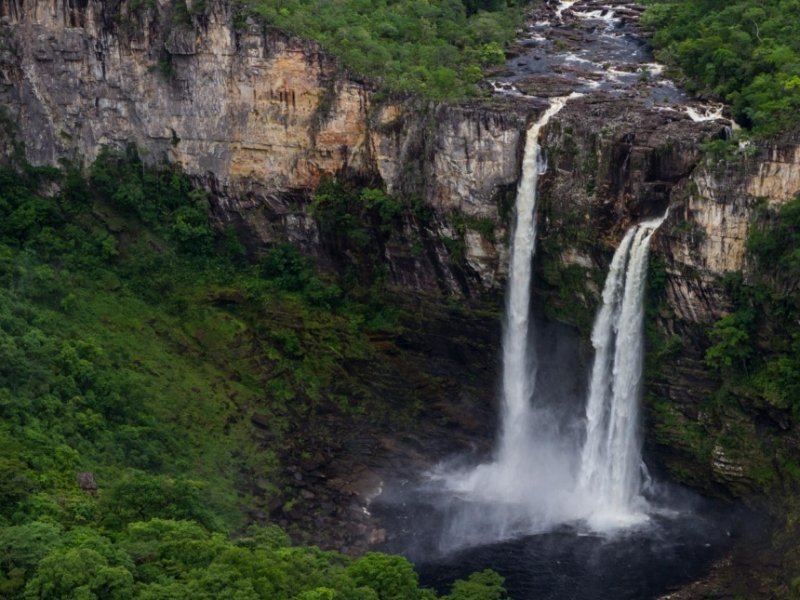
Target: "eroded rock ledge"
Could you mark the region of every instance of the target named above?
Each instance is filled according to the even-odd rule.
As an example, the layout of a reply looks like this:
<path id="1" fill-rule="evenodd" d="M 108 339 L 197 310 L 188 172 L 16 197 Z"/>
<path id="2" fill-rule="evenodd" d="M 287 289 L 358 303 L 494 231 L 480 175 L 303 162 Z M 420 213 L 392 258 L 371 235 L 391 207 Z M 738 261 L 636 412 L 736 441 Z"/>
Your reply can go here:
<path id="1" fill-rule="evenodd" d="M 383 182 L 389 191 L 422 198 L 441 215 L 455 211 L 499 222 L 501 192 L 518 179 L 520 146 L 528 116 L 537 110 L 536 103 L 506 101 L 458 106 L 436 105 L 411 99 L 375 103 L 373 86 L 345 72 L 318 46 L 248 20 L 236 27 L 229 3 L 213 1 L 204 13 L 180 23 L 172 13 L 172 2 L 161 2 L 152 8 L 134 2 L 0 1 L 0 103 L 4 108 L 6 125 L 20 134 L 26 157 L 32 164 L 56 164 L 62 159 L 89 164 L 105 146 L 135 145 L 147 161 L 176 163 L 214 192 L 220 220 L 242 225 L 257 244 L 290 237 L 313 251 L 315 227 L 296 204 L 325 177 L 338 176 L 365 182 Z M 480 289 L 496 286 L 502 278 L 503 261 L 486 259 L 498 253 L 474 238 L 469 250 L 466 282 Z M 446 293 L 466 294 L 464 284 L 443 265 L 443 275 L 424 263 L 414 269 L 423 274 L 418 286 L 437 285 Z M 8 134 L 3 147 L 7 154 L 12 150 Z"/>

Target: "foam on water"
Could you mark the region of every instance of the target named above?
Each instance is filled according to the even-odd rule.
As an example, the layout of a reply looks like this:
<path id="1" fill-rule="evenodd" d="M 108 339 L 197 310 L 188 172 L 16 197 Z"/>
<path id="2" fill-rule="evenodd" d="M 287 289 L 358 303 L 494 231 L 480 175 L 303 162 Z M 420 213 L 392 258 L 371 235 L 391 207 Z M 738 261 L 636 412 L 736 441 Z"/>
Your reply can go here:
<path id="1" fill-rule="evenodd" d="M 715 106 L 705 105 L 697 106 L 699 107 L 689 106 L 685 107 L 685 111 L 694 122 L 699 122 L 712 121 L 724 118 L 723 115 L 724 106 L 720 104 Z"/>
<path id="2" fill-rule="evenodd" d="M 560 0 L 560 1 L 556 9 L 556 15 L 559 21 L 559 22 L 563 22 L 563 11 L 567 10 L 577 3 L 579 0 Z"/>

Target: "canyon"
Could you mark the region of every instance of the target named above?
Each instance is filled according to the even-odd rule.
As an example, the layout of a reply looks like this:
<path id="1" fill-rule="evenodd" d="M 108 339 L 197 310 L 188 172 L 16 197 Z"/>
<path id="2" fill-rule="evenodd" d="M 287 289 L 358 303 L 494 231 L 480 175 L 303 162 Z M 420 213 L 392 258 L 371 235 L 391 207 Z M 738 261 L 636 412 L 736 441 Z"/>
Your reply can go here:
<path id="1" fill-rule="evenodd" d="M 214 219 L 220 228 L 232 226 L 252 256 L 277 242 L 290 241 L 325 269 L 337 268 L 329 243 L 309 209 L 315 186 L 329 178 L 386 188 L 393 196 L 416 199 L 430 214 L 426 222 L 405 217 L 400 239 L 416 239 L 422 230 L 422 252 L 403 242 L 382 248 L 391 287 L 414 299 L 427 315 L 407 325 L 410 363 L 424 370 L 425 354 L 439 343 L 446 376 L 457 382 L 460 372 L 499 354 L 498 303 L 507 279 L 511 209 L 521 170 L 526 131 L 548 106 L 546 99 L 577 80 L 597 82 L 596 72 L 564 69 L 535 28 L 523 33 L 506 67 L 487 85 L 497 93 L 460 103 L 439 103 L 412 97 L 386 96 L 368 81 L 344 70 L 318 45 L 267 27 L 252 18 L 240 19 L 232 3 L 215 0 L 188 21 L 174 20 L 171 1 L 106 3 L 98 0 L 0 0 L 0 152 L 8 158 L 21 154 L 31 165 L 90 164 L 105 147 L 135 147 L 145 162 L 175 164 L 210 193 Z M 758 476 L 774 463 L 773 437 L 795 457 L 800 451 L 800 433 L 790 414 L 752 398 L 740 398 L 736 409 L 706 403 L 720 385 L 719 376 L 706 365 L 707 329 L 734 308 L 725 277 L 740 272 L 746 282 L 755 268 L 744 245 L 762 206 L 779 207 L 800 193 L 800 138 L 794 133 L 748 145 L 732 159 L 717 159 L 703 149 L 706 142 L 725 138 L 733 124 L 725 117 L 696 120 L 682 96 L 658 101 L 659 78 L 625 70 L 614 85 L 587 86 L 543 128 L 541 142 L 549 166 L 539 179 L 539 247 L 533 273 L 533 298 L 545 318 L 573 327 L 586 345 L 613 253 L 632 224 L 670 212 L 652 239 L 651 256 L 662 287 L 651 307 L 648 346 L 655 363 L 645 370 L 645 454 L 656 469 L 709 495 L 740 500 L 781 520 L 787 508 L 769 499 L 777 490 Z M 356 553 L 382 537 L 366 509 L 386 467 L 409 470 L 431 464 L 454 446 L 491 443 L 497 364 L 482 366 L 474 390 L 454 384 L 451 404 L 428 409 L 455 422 L 454 444 L 432 442 L 443 430 L 432 426 L 409 445 L 406 434 L 386 435 L 372 431 L 356 444 L 338 450 L 323 470 L 331 488 L 355 504 L 354 533 L 345 540 L 320 532 L 321 542 Z M 530 23 L 556 19 L 573 24 L 572 51 L 595 43 L 603 24 L 539 2 L 531 8 Z M 550 71 L 520 75 L 520 65 L 538 55 L 551 62 Z M 636 33 L 637 7 L 612 5 Z M 302 480 L 319 465 L 293 466 Z M 712 442 L 701 447 L 688 432 L 700 432 Z M 467 313 L 455 317 L 447 303 L 457 302 Z M 428 457 L 419 449 L 429 442 L 437 447 Z M 584 12 L 610 8 L 585 2 Z"/>

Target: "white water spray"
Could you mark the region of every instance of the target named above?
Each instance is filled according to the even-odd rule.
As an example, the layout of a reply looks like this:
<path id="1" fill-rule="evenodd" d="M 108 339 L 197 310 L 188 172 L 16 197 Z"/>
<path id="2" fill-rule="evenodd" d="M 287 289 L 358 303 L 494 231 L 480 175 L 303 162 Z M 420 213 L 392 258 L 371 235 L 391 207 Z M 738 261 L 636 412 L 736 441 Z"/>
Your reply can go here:
<path id="1" fill-rule="evenodd" d="M 645 520 L 646 503 L 641 496 L 642 472 L 641 441 L 639 431 L 639 416 L 644 346 L 644 295 L 650 239 L 666 217 L 662 217 L 630 227 L 614 255 L 603 291 L 603 304 L 596 318 L 592 334 L 595 356 L 586 411 L 587 437 L 582 454 L 577 493 L 591 499 L 594 506 L 587 519 L 594 529 L 605 529 L 628 525 Z"/>
<path id="2" fill-rule="evenodd" d="M 556 15 L 559 21 L 559 22 L 563 23 L 563 12 L 569 9 L 579 1 L 577 0 L 560 0 L 560 1 L 556 8 Z"/>
<path id="3" fill-rule="evenodd" d="M 518 450 L 524 446 L 530 422 L 530 401 L 533 393 L 534 363 L 529 342 L 530 283 L 533 257 L 536 241 L 536 205 L 538 176 L 547 168 L 542 159 L 538 137 L 541 130 L 555 114 L 563 108 L 568 98 L 556 98 L 540 118 L 528 129 L 522 168 L 522 176 L 518 187 L 516 205 L 516 222 L 512 244 L 503 344 L 503 413 L 502 434 L 497 464 L 500 472 L 512 476 L 517 472 L 520 457 Z"/>
<path id="4" fill-rule="evenodd" d="M 454 514 L 446 536 L 454 547 L 500 539 L 544 529 L 568 518 L 564 508 L 570 503 L 560 497 L 558 491 L 570 495 L 574 470 L 570 452 L 554 431 L 547 428 L 547 415 L 536 413 L 533 401 L 536 360 L 530 338 L 530 296 L 532 261 L 536 243 L 536 214 L 538 177 L 546 169 L 538 139 L 541 130 L 569 99 L 580 95 L 552 99 L 549 107 L 528 130 L 520 181 L 517 192 L 515 225 L 512 242 L 503 341 L 503 377 L 501 431 L 494 460 L 465 471 L 442 474 L 447 488 L 469 503 Z"/>
<path id="5" fill-rule="evenodd" d="M 694 122 L 704 122 L 718 120 L 723 118 L 724 105 L 721 104 L 716 106 L 700 106 L 696 108 L 692 106 L 686 106 L 685 111 Z"/>

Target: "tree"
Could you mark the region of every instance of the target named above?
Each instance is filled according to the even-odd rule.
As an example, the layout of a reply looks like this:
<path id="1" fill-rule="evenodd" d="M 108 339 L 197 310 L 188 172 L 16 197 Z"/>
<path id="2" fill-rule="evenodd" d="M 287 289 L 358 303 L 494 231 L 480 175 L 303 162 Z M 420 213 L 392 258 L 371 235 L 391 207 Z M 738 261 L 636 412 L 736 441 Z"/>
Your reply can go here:
<path id="1" fill-rule="evenodd" d="M 6 581 L 0 584 L 0 594 L 4 597 L 10 597 L 24 586 L 25 579 L 33 572 L 38 562 L 56 548 L 60 542 L 62 531 L 60 527 L 54 524 L 35 521 L 24 525 L 9 527 L 0 530 L 0 572 L 5 573 L 7 577 Z"/>
<path id="2" fill-rule="evenodd" d="M 746 367 L 746 362 L 753 355 L 753 350 L 750 345 L 750 337 L 747 327 L 747 320 L 739 313 L 734 313 L 721 319 L 714 324 L 709 334 L 710 339 L 713 343 L 706 352 L 705 361 L 711 367 L 721 371 L 728 370 L 734 367 Z"/>
<path id="3" fill-rule="evenodd" d="M 128 523 L 156 518 L 181 520 L 182 519 L 195 520 L 212 529 L 217 528 L 218 522 L 201 498 L 201 483 L 183 478 L 173 478 L 141 472 L 135 472 L 117 482 L 101 497 L 100 508 L 104 515 L 103 522 L 111 528 L 122 528 Z"/>
<path id="4" fill-rule="evenodd" d="M 376 553 L 367 553 L 347 568 L 348 575 L 359 585 L 372 588 L 377 592 L 379 600 L 410 600 L 420 598 L 421 592 L 418 586 L 418 578 L 410 562 L 403 557 Z"/>
<path id="5" fill-rule="evenodd" d="M 508 597 L 503 586 L 504 578 L 490 568 L 485 570 L 471 574 L 467 580 L 458 580 L 453 585 L 450 595 L 446 596 L 444 600 L 507 600 Z"/>
<path id="6" fill-rule="evenodd" d="M 53 552 L 40 562 L 33 577 L 28 583 L 25 589 L 25 598 L 29 600 L 129 600 L 133 594 L 133 575 L 124 567 L 111 566 L 101 554 L 88 548 L 73 548 Z"/>

